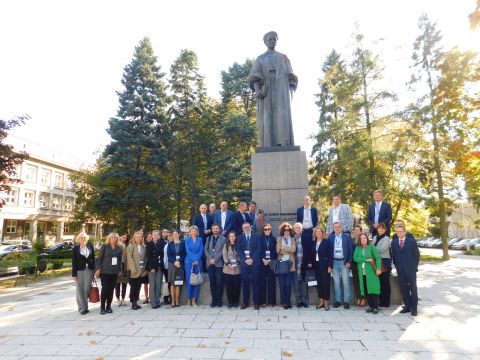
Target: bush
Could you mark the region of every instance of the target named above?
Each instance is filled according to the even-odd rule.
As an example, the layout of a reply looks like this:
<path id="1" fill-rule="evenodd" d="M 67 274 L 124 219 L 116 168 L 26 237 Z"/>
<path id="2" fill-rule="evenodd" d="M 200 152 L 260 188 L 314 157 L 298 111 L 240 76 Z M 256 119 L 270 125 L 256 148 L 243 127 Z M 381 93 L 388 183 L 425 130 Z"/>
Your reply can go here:
<path id="1" fill-rule="evenodd" d="M 475 255 L 479 256 L 480 254 L 480 249 L 474 249 L 466 251 L 463 253 L 466 255 Z"/>
<path id="2" fill-rule="evenodd" d="M 72 257 L 72 250 L 60 250 L 51 254 L 50 257 L 54 257 L 56 259 L 67 259 L 71 261 Z"/>
<path id="3" fill-rule="evenodd" d="M 36 252 L 22 252 L 20 253 L 14 253 L 6 255 L 0 262 L 0 268 L 5 269 L 11 267 L 18 266 L 20 274 L 34 274 L 36 267 Z"/>

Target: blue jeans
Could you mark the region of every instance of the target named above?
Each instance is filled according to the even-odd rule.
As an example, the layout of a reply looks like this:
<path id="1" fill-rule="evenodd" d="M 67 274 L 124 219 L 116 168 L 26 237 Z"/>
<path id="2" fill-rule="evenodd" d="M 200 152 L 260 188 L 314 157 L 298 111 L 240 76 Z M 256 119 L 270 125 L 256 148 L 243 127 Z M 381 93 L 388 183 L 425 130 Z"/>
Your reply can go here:
<path id="1" fill-rule="evenodd" d="M 280 304 L 285 306 L 286 305 L 291 306 L 291 288 L 295 274 L 294 272 L 290 272 L 286 274 L 282 274 L 278 275 L 279 284 L 280 290 Z"/>
<path id="2" fill-rule="evenodd" d="M 335 294 L 335 301 L 341 302 L 341 282 L 343 283 L 344 299 L 345 304 L 350 302 L 350 281 L 349 276 L 350 268 L 345 268 L 345 260 L 337 260 L 333 259 L 333 278 Z"/>

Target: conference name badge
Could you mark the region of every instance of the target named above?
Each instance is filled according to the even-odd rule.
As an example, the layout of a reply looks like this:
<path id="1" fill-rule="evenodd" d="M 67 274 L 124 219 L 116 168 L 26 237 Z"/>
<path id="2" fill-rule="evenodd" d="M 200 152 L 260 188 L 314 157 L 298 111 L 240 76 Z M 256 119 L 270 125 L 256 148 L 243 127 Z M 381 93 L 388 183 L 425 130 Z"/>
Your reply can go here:
<path id="1" fill-rule="evenodd" d="M 270 259 L 270 252 L 268 249 L 265 253 L 266 259 Z"/>
<path id="2" fill-rule="evenodd" d="M 313 281 L 308 281 L 308 283 L 307 283 L 309 287 L 313 286 L 317 286 L 317 281 L 315 280 L 311 280 Z"/>
<path id="3" fill-rule="evenodd" d="M 117 257 L 112 257 L 112 266 L 116 266 L 118 261 L 117 262 Z"/>
<path id="4" fill-rule="evenodd" d="M 180 256 L 178 255 L 176 255 L 175 259 L 177 260 L 175 261 L 180 261 Z"/>
<path id="5" fill-rule="evenodd" d="M 140 268 L 143 268 L 144 266 L 144 261 L 142 260 L 140 260 L 139 263 Z"/>
<path id="6" fill-rule="evenodd" d="M 248 260 L 250 257 L 250 251 L 249 250 L 245 250 L 245 255 Z"/>
<path id="7" fill-rule="evenodd" d="M 184 282 L 183 280 L 175 280 L 174 283 L 175 286 L 182 286 Z"/>
<path id="8" fill-rule="evenodd" d="M 237 265 L 237 260 L 235 259 L 230 259 L 229 261 L 231 266 L 236 267 Z"/>

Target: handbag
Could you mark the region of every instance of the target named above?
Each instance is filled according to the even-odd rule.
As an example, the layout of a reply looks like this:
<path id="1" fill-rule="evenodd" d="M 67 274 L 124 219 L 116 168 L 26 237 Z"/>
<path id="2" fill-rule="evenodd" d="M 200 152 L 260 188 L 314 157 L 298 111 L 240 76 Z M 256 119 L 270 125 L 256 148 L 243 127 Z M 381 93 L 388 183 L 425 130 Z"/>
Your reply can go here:
<path id="1" fill-rule="evenodd" d="M 169 296 L 170 294 L 169 288 L 169 284 L 166 280 L 165 276 L 163 276 L 162 288 L 162 292 L 163 296 Z"/>
<path id="2" fill-rule="evenodd" d="M 281 261 L 274 259 L 270 261 L 270 267 L 275 275 L 280 275 L 287 274 L 290 272 L 291 264 L 290 260 Z"/>
<path id="3" fill-rule="evenodd" d="M 182 286 L 184 283 L 184 271 L 182 267 L 180 267 L 175 269 L 174 277 L 174 281 L 173 285 L 176 286 Z"/>
<path id="4" fill-rule="evenodd" d="M 315 270 L 307 270 L 305 275 L 305 279 L 307 283 L 308 287 L 315 286 L 317 286 L 317 281 L 316 277 Z"/>
<path id="5" fill-rule="evenodd" d="M 385 265 L 383 261 L 381 261 L 381 270 L 380 268 L 381 274 L 382 274 L 388 271 L 388 270 Z M 371 262 L 371 264 L 375 273 L 377 271 L 377 267 L 376 264 L 375 259 L 372 260 L 375 260 Z"/>
<path id="6" fill-rule="evenodd" d="M 194 266 L 192 266 L 190 277 L 190 285 L 201 285 L 204 281 L 203 277 L 200 271 L 196 274 L 194 271 Z"/>
<path id="7" fill-rule="evenodd" d="M 97 284 L 96 280 L 97 279 L 93 278 L 92 285 L 89 291 L 88 298 L 90 303 L 98 303 L 100 300 L 99 290 Z"/>

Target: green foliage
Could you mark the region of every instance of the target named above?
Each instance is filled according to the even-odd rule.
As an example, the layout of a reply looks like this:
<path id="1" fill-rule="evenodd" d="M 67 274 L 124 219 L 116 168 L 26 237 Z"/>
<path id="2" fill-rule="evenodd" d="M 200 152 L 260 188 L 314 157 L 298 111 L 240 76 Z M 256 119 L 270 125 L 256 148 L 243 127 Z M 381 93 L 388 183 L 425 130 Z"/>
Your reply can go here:
<path id="1" fill-rule="evenodd" d="M 145 37 L 135 49 L 132 62 L 125 67 L 122 82 L 125 90 L 118 92 L 120 105 L 116 117 L 110 119 L 108 132 L 113 140 L 105 149 L 94 170 L 83 172 L 75 181 L 80 205 L 77 214 L 77 218 L 97 217 L 99 215 L 120 225 L 122 231 L 127 230 L 132 231 L 142 226 L 153 226 L 154 219 L 162 219 L 168 212 L 167 205 L 168 192 L 164 185 L 163 173 L 167 167 L 167 148 L 169 138 L 166 109 L 169 99 L 166 93 L 166 85 L 163 80 L 164 74 L 160 70 L 149 39 Z"/>
<path id="2" fill-rule="evenodd" d="M 3 258 L 0 262 L 0 269 L 5 269 L 11 267 L 18 266 L 20 274 L 31 274 L 35 273 L 37 254 L 33 251 L 29 252 L 24 252 L 12 253 L 5 256 Z"/>
<path id="3" fill-rule="evenodd" d="M 21 182 L 15 169 L 16 165 L 21 164 L 24 160 L 28 158 L 28 154 L 25 152 L 19 152 L 13 151 L 13 146 L 4 143 L 5 139 L 10 131 L 16 127 L 21 126 L 30 117 L 26 116 L 19 116 L 9 120 L 0 119 L 0 192 L 8 192 L 13 184 L 17 184 Z M 5 200 L 2 196 L 0 199 L 0 208 L 5 205 Z"/>
<path id="4" fill-rule="evenodd" d="M 419 20 L 419 28 L 421 32 L 414 44 L 414 52 L 412 57 L 415 62 L 411 85 L 418 97 L 416 103 L 411 105 L 409 121 L 418 133 L 417 160 L 418 177 L 424 193 L 427 206 L 431 209 L 431 217 L 438 218 L 436 225 L 443 242 L 443 257 L 448 259 L 448 250 L 447 246 L 448 230 L 447 216 L 452 212 L 454 204 L 453 200 L 458 196 L 458 175 L 463 176 L 466 181 L 469 192 L 475 195 L 475 184 L 477 176 L 470 173 L 468 155 L 478 147 L 478 111 L 480 107 L 478 90 L 470 91 L 474 82 L 478 81 L 479 64 L 477 54 L 470 52 L 462 52 L 455 48 L 444 52 L 441 45 L 442 37 L 435 24 L 424 14 Z"/>

